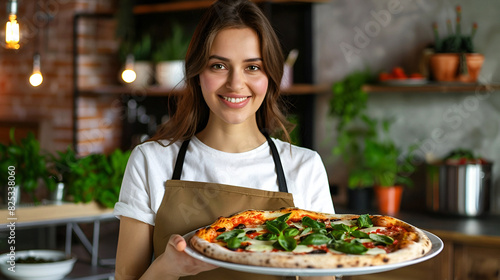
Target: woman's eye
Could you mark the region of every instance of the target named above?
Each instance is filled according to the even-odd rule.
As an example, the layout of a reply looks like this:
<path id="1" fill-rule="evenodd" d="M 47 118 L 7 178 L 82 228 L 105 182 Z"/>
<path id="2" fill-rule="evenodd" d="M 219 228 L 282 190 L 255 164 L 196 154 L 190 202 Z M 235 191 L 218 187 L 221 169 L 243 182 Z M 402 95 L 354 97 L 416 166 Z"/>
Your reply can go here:
<path id="1" fill-rule="evenodd" d="M 224 65 L 222 64 L 213 64 L 211 67 L 212 69 L 217 70 L 221 70 L 226 69 Z"/>
<path id="2" fill-rule="evenodd" d="M 260 70 L 260 67 L 256 65 L 251 65 L 253 66 L 248 66 L 247 69 L 251 71 L 256 71 Z"/>

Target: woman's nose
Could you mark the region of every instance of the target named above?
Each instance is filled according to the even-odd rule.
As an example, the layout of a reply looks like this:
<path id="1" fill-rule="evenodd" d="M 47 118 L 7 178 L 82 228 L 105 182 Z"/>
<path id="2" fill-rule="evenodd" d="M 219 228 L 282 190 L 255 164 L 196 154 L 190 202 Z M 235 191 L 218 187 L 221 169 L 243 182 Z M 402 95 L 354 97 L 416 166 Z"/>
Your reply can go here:
<path id="1" fill-rule="evenodd" d="M 234 91 L 237 91 L 242 89 L 245 83 L 245 78 L 244 74 L 240 71 L 236 70 L 231 70 L 228 78 L 227 85 L 228 88 Z"/>

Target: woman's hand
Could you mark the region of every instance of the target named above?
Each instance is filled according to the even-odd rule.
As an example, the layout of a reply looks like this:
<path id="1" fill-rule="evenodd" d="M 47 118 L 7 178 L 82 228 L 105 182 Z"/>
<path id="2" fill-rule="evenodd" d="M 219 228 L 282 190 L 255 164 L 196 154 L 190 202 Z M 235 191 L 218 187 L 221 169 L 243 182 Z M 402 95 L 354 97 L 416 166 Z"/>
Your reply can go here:
<path id="1" fill-rule="evenodd" d="M 154 261 L 150 268 L 154 266 L 155 275 L 161 276 L 161 279 L 178 279 L 179 277 L 197 274 L 201 272 L 211 270 L 217 268 L 216 266 L 200 261 L 186 254 L 184 251 L 187 245 L 186 240 L 181 236 L 176 234 L 171 236 L 167 245 L 165 252 Z M 149 275 L 150 269 L 143 276 L 141 279 L 156 279 L 153 275 Z"/>

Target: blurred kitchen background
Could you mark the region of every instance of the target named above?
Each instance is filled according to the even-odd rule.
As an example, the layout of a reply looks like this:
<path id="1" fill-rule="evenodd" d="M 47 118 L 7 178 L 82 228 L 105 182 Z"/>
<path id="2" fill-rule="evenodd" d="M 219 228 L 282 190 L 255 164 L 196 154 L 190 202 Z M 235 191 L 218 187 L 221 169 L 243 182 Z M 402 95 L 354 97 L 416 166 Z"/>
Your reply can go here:
<path id="1" fill-rule="evenodd" d="M 285 56 L 298 49 L 298 55 L 292 69 L 292 81 L 282 88 L 291 120 L 298 125 L 292 136 L 295 143 L 318 151 L 323 158 L 331 184 L 332 198 L 339 212 L 351 210 L 348 203 L 349 167 L 341 156 L 331 151 L 338 145 L 338 119 L 331 114 L 332 87 L 357 73 L 368 73 L 371 78 L 360 87 L 367 97 L 365 114 L 374 119 L 391 121 L 388 137 L 401 151 L 417 145 L 411 171 L 406 174 L 413 182 L 413 187 L 405 188 L 401 205 L 402 217 L 423 217 L 415 221 L 423 228 L 432 227 L 441 223 L 428 220 L 434 214 L 425 197 L 429 195 L 427 164 L 442 159 L 457 149 L 465 149 L 493 164 L 489 173 L 486 197 L 478 199 L 481 206 L 485 206 L 486 228 L 493 227 L 492 220 L 500 214 L 500 54 L 497 49 L 500 44 L 500 1 L 494 0 L 340 0 L 318 1 L 256 1 L 270 19 L 280 38 Z M 0 143 L 7 146 L 12 144 L 10 133 L 15 127 L 15 139 L 20 140 L 32 133 L 45 153 L 56 155 L 70 147 L 76 156 L 75 165 L 82 165 L 77 160 L 98 154 L 109 160 L 117 149 L 124 152 L 123 159 L 133 147 L 153 134 L 157 126 L 168 119 L 169 106 L 175 106 L 175 96 L 183 93 L 182 81 L 176 80 L 165 85 L 158 66 L 160 62 L 178 57 L 175 53 L 190 37 L 203 11 L 213 1 L 51 0 L 23 0 L 13 1 L 1 0 L 0 19 L 3 27 L 9 19 L 14 1 L 21 35 L 19 43 L 6 44 L 4 26 L 0 31 L 2 41 L 0 49 Z M 473 33 L 474 52 L 485 57 L 476 81 L 437 82 L 432 75 L 429 60 L 436 46 L 435 27 L 441 39 L 449 33 L 448 19 L 454 33 L 458 6 L 460 6 L 462 33 L 466 35 Z M 464 217 L 463 213 L 444 213 L 444 221 L 462 223 L 474 234 L 485 234 L 477 229 L 483 215 Z M 64 229 L 57 228 L 50 232 L 43 231 L 44 238 L 27 242 L 25 247 L 61 246 L 52 236 L 64 237 Z M 395 68 L 401 68 L 408 76 L 418 72 L 419 79 L 387 84 L 380 80 L 382 73 L 393 73 Z M 465 260 L 454 256 L 454 252 L 475 255 L 460 244 L 441 258 L 456 261 L 447 261 L 449 274 Z M 110 248 L 102 254 L 113 258 L 117 221 L 108 221 L 101 230 L 110 237 Z M 86 198 L 107 206 L 108 215 L 119 190 L 110 188 L 105 200 L 91 196 Z M 494 239 L 491 254 L 497 258 L 486 266 L 498 276 L 498 240 Z M 40 188 L 32 192 L 42 203 L 50 192 L 40 179 Z M 136 79 L 130 84 L 123 81 L 122 72 L 131 67 L 136 71 Z M 33 205 L 36 201 L 23 190 L 21 205 Z M 29 77 L 39 70 L 43 76 L 41 84 Z M 85 202 L 85 197 L 74 193 L 62 199 L 69 202 L 76 197 Z M 457 279 L 498 279 L 488 275 Z M 453 233 L 462 232 L 461 225 L 445 229 Z M 377 204 L 371 196 L 367 209 L 374 210 Z M 92 235 L 92 228 L 82 227 L 88 236 Z M 465 237 L 459 241 L 469 244 L 469 239 Z M 438 275 L 431 279 L 446 279 Z M 481 259 L 472 263 L 481 265 Z M 2 191 L 4 203 L 6 194 Z"/>

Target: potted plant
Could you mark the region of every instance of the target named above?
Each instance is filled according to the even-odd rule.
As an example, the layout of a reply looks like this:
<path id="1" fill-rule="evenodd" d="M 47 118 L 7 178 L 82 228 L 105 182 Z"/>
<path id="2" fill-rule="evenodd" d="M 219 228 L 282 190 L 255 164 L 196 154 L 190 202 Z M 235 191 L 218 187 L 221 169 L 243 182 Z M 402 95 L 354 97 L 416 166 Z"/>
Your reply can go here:
<path id="1" fill-rule="evenodd" d="M 435 44 L 434 48 L 435 54 L 431 56 L 430 61 L 431 70 L 435 80 L 440 81 L 451 81 L 476 82 L 485 57 L 481 54 L 475 53 L 473 39 L 477 30 L 477 23 L 473 23 L 471 34 L 467 35 L 462 34 L 461 25 L 461 15 L 462 13 L 461 6 L 456 6 L 456 24 L 454 34 L 451 20 L 447 20 L 448 35 L 442 39 L 439 36 L 438 27 L 437 23 L 432 24 L 435 38 Z"/>
<path id="2" fill-rule="evenodd" d="M 366 139 L 363 155 L 367 169 L 371 171 L 373 175 L 375 188 L 374 188 L 377 201 L 378 209 L 381 214 L 393 215 L 398 213 L 400 208 L 400 203 L 404 186 L 412 186 L 412 180 L 408 177 L 402 175 L 405 163 L 410 162 L 407 155 L 411 154 L 412 149 L 416 149 L 416 145 L 411 146 L 406 156 L 395 144 L 393 140 L 389 138 L 390 121 L 383 121 L 379 123 L 382 130 L 382 137 L 372 138 Z"/>
<path id="3" fill-rule="evenodd" d="M 341 156 L 347 167 L 348 177 L 347 183 L 348 189 L 348 207 L 353 210 L 366 210 L 371 207 L 372 195 L 372 188 L 374 184 L 373 172 L 366 166 L 363 154 L 366 139 L 370 139 L 376 136 L 374 121 L 364 113 L 367 101 L 367 93 L 363 90 L 362 86 L 375 80 L 368 70 L 353 73 L 332 85 L 332 95 L 330 101 L 329 115 L 337 120 L 337 143 L 331 153 L 336 156 Z"/>
<path id="4" fill-rule="evenodd" d="M 50 156 L 50 160 L 49 169 L 52 174 L 54 179 L 56 183 L 56 187 L 51 194 L 51 200 L 57 203 L 63 202 L 68 183 L 71 176 L 71 171 L 73 165 L 77 164 L 77 157 L 75 152 L 70 146 L 64 151 L 56 151 L 57 156 L 52 154 Z"/>
<path id="5" fill-rule="evenodd" d="M 50 174 L 46 166 L 47 160 L 47 155 L 42 152 L 39 141 L 35 137 L 33 133 L 28 133 L 27 137 L 22 139 L 18 142 L 15 138 L 15 129 L 10 129 L 10 145 L 5 145 L 0 143 L 0 168 L 5 171 L 10 170 L 9 167 L 14 167 L 17 199 L 18 204 L 21 200 L 21 190 L 26 192 L 30 196 L 32 201 L 37 202 L 39 201 L 35 194 L 40 185 L 40 181 L 44 182 L 46 187 L 50 190 L 54 189 L 55 185 L 54 181 L 50 179 Z M 0 179 L 3 182 L 7 182 L 9 173 L 5 172 L 1 172 Z"/>
<path id="6" fill-rule="evenodd" d="M 153 60 L 156 64 L 156 80 L 159 85 L 169 88 L 180 87 L 184 87 L 184 61 L 188 46 L 190 41 L 189 37 L 185 36 L 185 33 L 182 27 L 175 22 L 172 26 L 172 31 L 171 35 L 158 45 L 153 54 Z"/>

